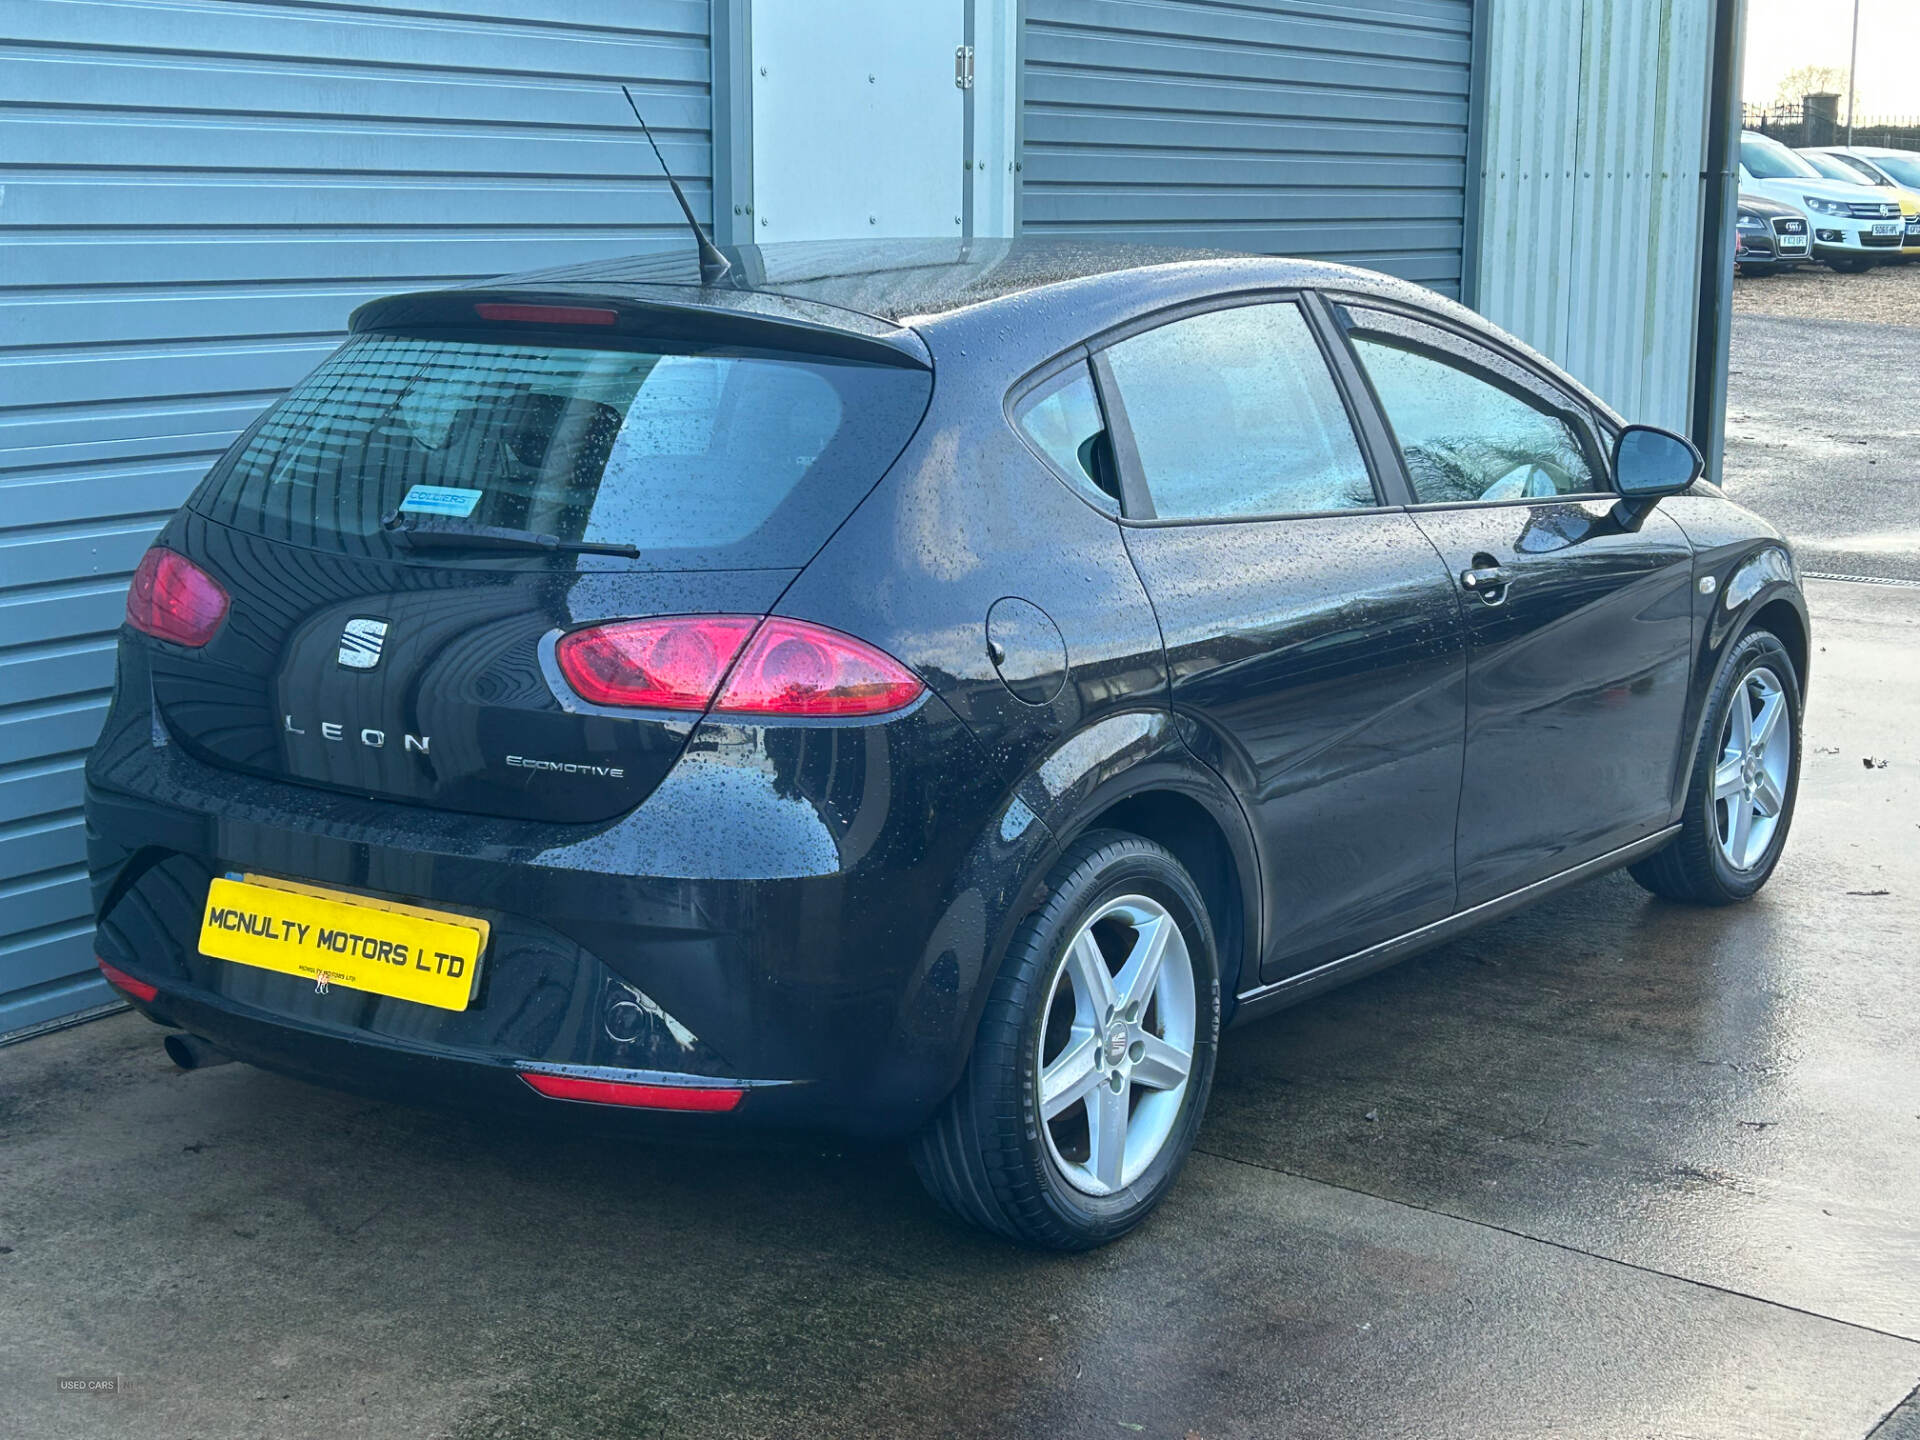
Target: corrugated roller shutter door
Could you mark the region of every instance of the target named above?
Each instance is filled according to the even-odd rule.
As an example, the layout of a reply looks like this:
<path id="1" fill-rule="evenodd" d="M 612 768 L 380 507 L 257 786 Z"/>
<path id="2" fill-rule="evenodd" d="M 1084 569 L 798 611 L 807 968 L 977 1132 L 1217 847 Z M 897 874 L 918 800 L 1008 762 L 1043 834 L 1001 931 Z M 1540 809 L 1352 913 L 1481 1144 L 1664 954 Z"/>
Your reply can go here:
<path id="1" fill-rule="evenodd" d="M 1023 48 L 1021 223 L 1025 231 L 1107 235 L 1335 260 L 1385 271 L 1457 296 L 1461 282 L 1473 0 L 1299 0 L 1227 5 L 1191 0 L 1027 0 Z"/>
<path id="2" fill-rule="evenodd" d="M 698 212 L 710 207 L 711 117 L 708 0 L 410 0 L 404 11 L 337 0 L 206 5 L 68 0 L 9 0 L 0 57 L 7 79 L 0 117 L 0 619 L 0 1033 L 109 998 L 93 975 L 80 813 L 82 763 L 106 705 L 126 579 L 151 536 L 241 427 L 336 344 L 352 307 L 379 293 L 686 242 L 676 209 L 614 85 L 631 83 Z"/>

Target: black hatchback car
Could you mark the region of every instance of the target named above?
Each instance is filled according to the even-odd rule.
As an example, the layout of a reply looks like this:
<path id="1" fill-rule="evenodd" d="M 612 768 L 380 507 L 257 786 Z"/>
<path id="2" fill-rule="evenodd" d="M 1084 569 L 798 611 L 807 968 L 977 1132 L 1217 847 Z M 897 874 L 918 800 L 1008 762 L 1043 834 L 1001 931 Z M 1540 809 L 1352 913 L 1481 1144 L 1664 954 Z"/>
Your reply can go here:
<path id="1" fill-rule="evenodd" d="M 1657 894 L 1719 904 L 1752 895 L 1779 858 L 1793 810 L 1809 628 L 1791 557 L 1777 533 L 1706 484 L 1687 441 L 1628 423 L 1543 358 L 1432 292 L 1356 270 L 1287 260 L 1025 242 L 789 246 L 734 252 L 736 284 L 702 287 L 678 257 L 598 264 L 366 304 L 344 346 L 242 435 L 162 533 L 132 583 L 111 717 L 87 767 L 87 823 L 102 969 L 192 1061 L 227 1056 L 330 1085 L 516 1113 L 706 1112 L 667 1126 L 778 1123 L 908 1137 L 922 1178 L 952 1212 L 1027 1243 L 1084 1248 L 1125 1232 L 1168 1191 L 1201 1124 L 1221 1025 L 1269 1013 L 1584 877 L 1624 864 Z"/>

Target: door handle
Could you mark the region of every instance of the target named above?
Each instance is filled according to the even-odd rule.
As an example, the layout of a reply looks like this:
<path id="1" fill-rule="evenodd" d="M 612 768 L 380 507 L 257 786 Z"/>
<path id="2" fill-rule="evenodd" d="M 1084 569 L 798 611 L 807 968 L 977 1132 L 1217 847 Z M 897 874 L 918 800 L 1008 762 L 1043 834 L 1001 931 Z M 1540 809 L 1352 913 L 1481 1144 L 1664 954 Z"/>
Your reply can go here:
<path id="1" fill-rule="evenodd" d="M 1497 605 L 1504 600 L 1512 577 L 1505 567 L 1495 564 L 1467 569 L 1460 574 L 1460 583 L 1464 589 L 1479 596 L 1482 601 L 1490 605 Z"/>

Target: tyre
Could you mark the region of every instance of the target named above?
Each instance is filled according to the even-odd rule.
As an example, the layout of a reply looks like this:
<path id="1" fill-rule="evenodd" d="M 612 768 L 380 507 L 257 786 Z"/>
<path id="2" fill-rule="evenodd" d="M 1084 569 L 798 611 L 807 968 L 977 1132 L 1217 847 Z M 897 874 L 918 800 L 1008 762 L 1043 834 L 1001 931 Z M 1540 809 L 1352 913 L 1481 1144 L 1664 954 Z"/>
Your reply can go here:
<path id="1" fill-rule="evenodd" d="M 917 1173 L 938 1202 L 957 1217 L 1034 1247 L 1082 1251 L 1112 1241 L 1138 1225 L 1171 1188 L 1194 1143 L 1213 1077 L 1221 1004 L 1217 950 L 1203 897 L 1174 855 L 1156 843 L 1122 832 L 1098 830 L 1074 843 L 1048 876 L 1044 902 L 1020 925 L 991 992 L 962 1081 L 911 1147 Z"/>
<path id="2" fill-rule="evenodd" d="M 1750 898 L 1767 882 L 1784 848 L 1793 815 L 1800 761 L 1801 693 L 1791 657 L 1774 633 L 1756 629 L 1743 636 L 1732 649 L 1709 696 L 1679 834 L 1667 847 L 1631 866 L 1630 873 L 1644 887 L 1662 897 L 1705 904 L 1727 904 Z"/>

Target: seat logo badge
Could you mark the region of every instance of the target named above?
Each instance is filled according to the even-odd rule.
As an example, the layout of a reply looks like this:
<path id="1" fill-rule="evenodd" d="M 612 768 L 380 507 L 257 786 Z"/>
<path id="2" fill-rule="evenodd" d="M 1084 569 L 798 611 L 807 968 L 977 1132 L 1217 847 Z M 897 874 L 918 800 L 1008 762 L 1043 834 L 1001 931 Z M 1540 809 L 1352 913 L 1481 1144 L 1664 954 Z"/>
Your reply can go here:
<path id="1" fill-rule="evenodd" d="M 341 667 L 359 670 L 371 670 L 377 666 L 381 658 L 388 629 L 388 621 L 364 617 L 356 617 L 347 621 L 341 634 L 338 652 L 338 662 Z"/>

